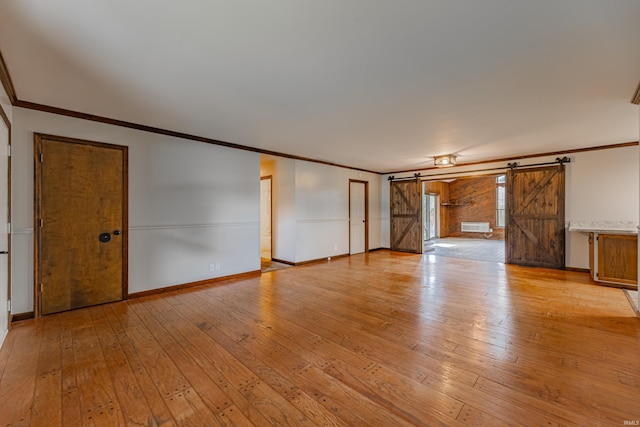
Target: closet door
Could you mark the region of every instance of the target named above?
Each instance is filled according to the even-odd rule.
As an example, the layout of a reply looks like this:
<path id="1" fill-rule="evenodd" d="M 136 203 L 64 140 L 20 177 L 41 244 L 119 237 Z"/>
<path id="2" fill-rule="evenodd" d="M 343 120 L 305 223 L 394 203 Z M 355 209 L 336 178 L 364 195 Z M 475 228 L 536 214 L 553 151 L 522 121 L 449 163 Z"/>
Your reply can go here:
<path id="1" fill-rule="evenodd" d="M 349 192 L 349 227 L 350 235 L 349 239 L 350 249 L 350 254 L 355 254 L 362 253 L 368 250 L 368 241 L 367 237 L 368 233 L 367 214 L 367 191 L 368 187 L 366 182 L 351 180 Z"/>
<path id="2" fill-rule="evenodd" d="M 35 221 L 37 248 L 36 294 L 39 298 L 41 314 L 47 314 L 121 300 L 126 296 L 127 264 L 127 147 L 36 134 L 36 217 Z"/>

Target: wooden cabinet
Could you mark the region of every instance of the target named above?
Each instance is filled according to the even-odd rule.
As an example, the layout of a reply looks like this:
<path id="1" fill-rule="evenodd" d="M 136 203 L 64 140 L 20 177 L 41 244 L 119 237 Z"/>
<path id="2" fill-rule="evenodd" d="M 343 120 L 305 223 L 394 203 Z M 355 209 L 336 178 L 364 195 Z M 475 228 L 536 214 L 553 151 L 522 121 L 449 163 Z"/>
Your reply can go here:
<path id="1" fill-rule="evenodd" d="M 589 261 L 592 277 L 596 281 L 621 285 L 628 288 L 637 288 L 638 278 L 638 256 L 637 235 L 610 234 L 589 233 L 589 244 L 590 248 Z"/>

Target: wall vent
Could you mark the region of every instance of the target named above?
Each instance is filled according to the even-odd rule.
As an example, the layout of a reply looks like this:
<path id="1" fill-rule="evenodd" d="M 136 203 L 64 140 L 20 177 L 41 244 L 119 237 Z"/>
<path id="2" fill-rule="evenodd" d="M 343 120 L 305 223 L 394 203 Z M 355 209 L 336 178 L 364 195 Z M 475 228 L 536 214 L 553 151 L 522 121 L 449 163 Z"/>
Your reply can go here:
<path id="1" fill-rule="evenodd" d="M 479 232 L 486 233 L 490 232 L 490 223 L 486 222 L 461 222 L 461 232 Z"/>

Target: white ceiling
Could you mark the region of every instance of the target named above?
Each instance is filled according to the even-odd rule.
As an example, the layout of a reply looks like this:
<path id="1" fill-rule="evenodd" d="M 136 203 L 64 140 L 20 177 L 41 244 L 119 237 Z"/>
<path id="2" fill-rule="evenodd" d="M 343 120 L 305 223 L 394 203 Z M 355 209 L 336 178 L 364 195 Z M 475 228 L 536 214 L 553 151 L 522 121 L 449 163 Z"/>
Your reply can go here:
<path id="1" fill-rule="evenodd" d="M 0 0 L 0 48 L 12 78 L 18 99 L 299 156 L 378 171 L 393 171 L 432 166 L 434 155 L 456 153 L 461 163 L 504 157 L 635 141 L 639 132 L 638 107 L 629 103 L 640 78 L 640 0 L 244 0 L 55 0 Z"/>

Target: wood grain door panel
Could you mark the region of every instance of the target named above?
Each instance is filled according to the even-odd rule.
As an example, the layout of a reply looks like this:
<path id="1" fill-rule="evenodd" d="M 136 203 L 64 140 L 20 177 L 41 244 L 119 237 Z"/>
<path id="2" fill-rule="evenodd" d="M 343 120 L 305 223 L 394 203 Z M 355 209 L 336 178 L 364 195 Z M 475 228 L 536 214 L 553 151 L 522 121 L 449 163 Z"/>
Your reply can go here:
<path id="1" fill-rule="evenodd" d="M 634 285 L 638 283 L 638 253 L 637 236 L 625 235 L 616 235 L 598 234 L 598 280 L 619 283 Z"/>
<path id="2" fill-rule="evenodd" d="M 422 234 L 422 217 L 421 206 L 422 198 L 420 180 L 399 181 L 392 181 L 390 185 L 391 232 L 391 249 L 395 251 L 422 253 L 423 249 Z"/>
<path id="3" fill-rule="evenodd" d="M 550 167 L 515 170 L 510 171 L 507 175 L 507 224 L 505 236 L 506 244 L 506 259 L 508 263 L 523 265 L 562 269 L 565 265 L 564 187 L 564 165 Z"/>
<path id="4" fill-rule="evenodd" d="M 38 180 L 37 197 L 38 205 L 36 222 L 37 232 L 37 260 L 41 315 L 121 300 L 126 294 L 127 213 L 126 208 L 126 147 L 107 145 L 54 137 L 38 136 L 36 142 Z M 101 241 L 99 236 L 108 232 L 110 241 Z"/>

